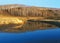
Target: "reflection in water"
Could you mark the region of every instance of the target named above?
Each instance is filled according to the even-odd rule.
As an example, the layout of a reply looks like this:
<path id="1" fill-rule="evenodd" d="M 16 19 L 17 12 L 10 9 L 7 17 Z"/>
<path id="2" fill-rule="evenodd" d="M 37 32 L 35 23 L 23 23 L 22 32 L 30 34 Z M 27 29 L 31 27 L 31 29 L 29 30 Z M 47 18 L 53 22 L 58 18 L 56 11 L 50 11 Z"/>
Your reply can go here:
<path id="1" fill-rule="evenodd" d="M 25 30 L 31 31 L 40 29 L 43 30 L 50 28 L 56 28 L 57 26 L 49 24 L 50 23 L 39 22 L 35 22 L 31 21 L 33 22 L 29 21 L 21 27 L 23 29 L 21 30 L 27 31 Z"/>
<path id="2" fill-rule="evenodd" d="M 51 28 L 57 28 L 57 26 L 55 25 L 51 25 L 53 24 L 43 22 L 37 21 L 38 22 L 32 21 L 27 21 L 26 23 L 22 25 L 20 24 L 12 24 L 4 25 L 0 25 L 0 31 L 7 32 L 23 32 L 28 31 L 39 30 L 43 30 Z"/>

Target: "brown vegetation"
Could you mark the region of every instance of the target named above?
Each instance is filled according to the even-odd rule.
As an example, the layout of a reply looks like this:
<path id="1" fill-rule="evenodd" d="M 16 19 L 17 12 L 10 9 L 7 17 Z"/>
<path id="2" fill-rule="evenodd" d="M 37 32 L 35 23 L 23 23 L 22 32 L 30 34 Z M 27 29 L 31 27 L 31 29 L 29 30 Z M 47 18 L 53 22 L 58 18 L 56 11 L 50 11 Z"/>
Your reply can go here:
<path id="1" fill-rule="evenodd" d="M 48 8 L 38 7 L 34 7 L 30 6 L 32 7 L 26 6 L 14 5 L 10 5 L 8 6 L 7 4 L 6 6 L 2 6 L 2 8 L 0 5 L 0 16 L 2 14 L 7 16 L 8 15 L 13 16 L 26 17 L 44 17 L 48 19 L 56 19 L 60 18 L 60 9 L 52 8 Z"/>
<path id="2" fill-rule="evenodd" d="M 59 19 L 60 20 L 60 9 L 57 9 L 57 8 L 44 8 L 44 7 L 33 7 L 33 6 L 25 6 L 25 5 L 4 5 L 4 6 L 0 6 L 0 20 L 2 16 L 2 18 L 6 18 L 7 17 L 7 18 L 10 18 L 10 17 L 12 18 L 14 17 L 19 19 L 25 21 L 25 20 L 29 20 L 29 19 L 38 19 L 38 20 L 42 20 L 42 19 Z M 37 22 L 27 22 L 27 21 L 25 22 L 25 24 L 24 23 L 22 27 L 20 25 L 22 24 L 15 24 L 13 25 L 13 23 L 12 24 L 9 24 L 7 25 L 8 24 L 0 25 L 0 31 L 8 31 L 8 32 L 11 31 L 11 32 L 16 32 L 17 31 L 18 32 L 18 31 L 26 31 L 26 30 L 47 29 L 47 28 L 55 28 L 56 26 L 51 24 L 47 24 L 47 23 L 41 23 L 41 22 L 39 22 L 37 23 Z M 18 28 L 12 28 L 12 27 L 15 27 L 18 26 Z M 13 25 L 11 28 L 11 25 Z M 18 25 L 19 25 L 19 26 Z M 19 26 L 20 26 L 20 27 Z M 3 28 L 2 27 L 3 27 Z"/>

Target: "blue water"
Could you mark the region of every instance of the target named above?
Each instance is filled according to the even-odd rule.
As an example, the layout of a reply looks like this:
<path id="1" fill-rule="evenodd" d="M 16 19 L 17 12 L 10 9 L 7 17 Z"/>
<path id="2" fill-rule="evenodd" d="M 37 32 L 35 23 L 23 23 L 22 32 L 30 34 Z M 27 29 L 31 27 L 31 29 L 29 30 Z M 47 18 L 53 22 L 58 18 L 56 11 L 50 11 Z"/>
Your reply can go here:
<path id="1" fill-rule="evenodd" d="M 60 43 L 60 28 L 56 28 L 56 29 L 43 30 L 38 30 L 31 32 L 33 31 L 29 32 L 17 33 L 0 33 L 0 43 Z"/>

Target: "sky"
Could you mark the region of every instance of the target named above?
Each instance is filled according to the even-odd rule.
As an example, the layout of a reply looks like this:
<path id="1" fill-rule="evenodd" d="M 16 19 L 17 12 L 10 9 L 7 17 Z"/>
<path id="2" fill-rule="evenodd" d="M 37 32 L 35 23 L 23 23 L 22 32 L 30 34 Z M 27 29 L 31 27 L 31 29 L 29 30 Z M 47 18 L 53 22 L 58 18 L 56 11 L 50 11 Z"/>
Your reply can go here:
<path id="1" fill-rule="evenodd" d="M 34 6 L 45 7 L 58 8 L 60 8 L 60 0 L 0 0 L 0 5 L 13 4 L 21 4 L 25 5 Z"/>

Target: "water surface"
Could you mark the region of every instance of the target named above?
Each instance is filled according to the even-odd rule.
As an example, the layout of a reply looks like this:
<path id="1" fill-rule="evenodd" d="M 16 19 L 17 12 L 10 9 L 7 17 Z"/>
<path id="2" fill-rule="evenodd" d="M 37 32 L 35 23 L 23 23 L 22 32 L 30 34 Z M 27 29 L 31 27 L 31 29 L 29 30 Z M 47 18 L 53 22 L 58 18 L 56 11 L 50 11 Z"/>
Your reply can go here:
<path id="1" fill-rule="evenodd" d="M 57 28 L 55 29 L 42 30 L 38 30 L 29 32 L 15 33 L 0 33 L 0 43 L 60 43 L 60 28 Z"/>

